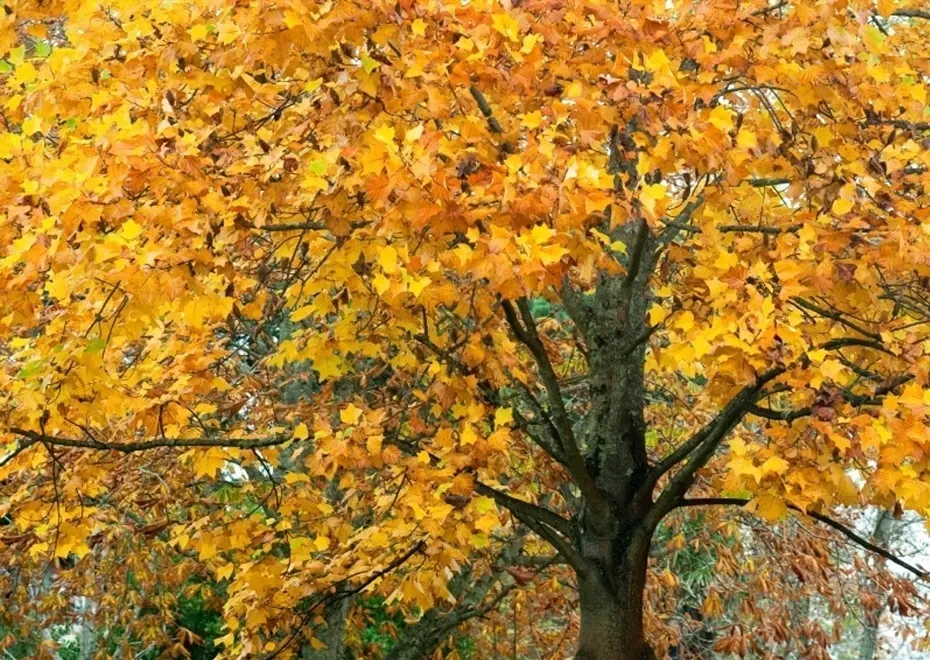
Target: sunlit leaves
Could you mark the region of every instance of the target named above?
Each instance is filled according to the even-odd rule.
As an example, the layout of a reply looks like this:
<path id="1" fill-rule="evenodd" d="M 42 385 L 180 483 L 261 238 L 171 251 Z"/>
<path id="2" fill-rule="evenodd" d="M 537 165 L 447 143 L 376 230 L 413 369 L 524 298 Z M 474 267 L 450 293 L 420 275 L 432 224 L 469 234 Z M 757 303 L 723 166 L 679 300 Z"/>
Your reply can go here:
<path id="1" fill-rule="evenodd" d="M 591 345 L 579 325 L 599 287 L 621 281 L 638 249 L 631 227 L 644 217 L 657 260 L 648 293 L 636 308 L 652 331 L 638 346 L 646 356 L 648 458 L 659 461 L 768 368 L 791 365 L 766 405 L 773 420 L 748 414 L 694 486 L 754 496 L 752 511 L 777 525 L 789 509 L 873 503 L 927 509 L 927 364 L 913 292 L 898 305 L 882 287 L 927 277 L 926 25 L 890 18 L 897 5 L 879 1 L 876 22 L 838 2 L 771 9 L 714 2 L 693 11 L 675 3 L 641 3 L 624 12 L 609 4 L 567 1 L 524 6 L 516 2 L 203 4 L 67 8 L 67 43 L 38 34 L 28 49 L 15 33 L 3 44 L 0 173 L 8 199 L 0 217 L 1 462 L 22 440 L 6 427 L 47 432 L 89 445 L 155 442 L 169 445 L 138 454 L 36 444 L 0 468 L 5 515 L 30 539 L 4 555 L 38 580 L 49 556 L 76 561 L 76 570 L 58 578 L 67 596 L 133 584 L 132 598 L 149 603 L 160 579 L 172 590 L 196 575 L 228 581 L 223 648 L 230 656 L 262 657 L 300 628 L 299 603 L 387 566 L 412 543 L 424 540 L 428 553 L 375 587 L 403 609 L 449 602 L 448 577 L 473 560 L 479 577 L 519 523 L 474 490 L 479 479 L 560 508 L 566 473 L 527 438 L 545 426 L 546 403 L 537 411 L 522 389 L 542 399 L 537 368 L 502 316 L 501 301 L 527 297 L 574 420 L 587 415 L 591 386 L 584 375 Z M 876 405 L 856 407 L 844 392 L 870 398 L 905 372 L 916 377 Z M 26 2 L 9 21 L 48 15 L 49 9 Z M 63 525 L 57 547 L 48 511 L 60 504 Z M 583 307 L 568 310 L 559 296 L 567 282 Z M 704 613 L 718 617 L 725 604 L 710 593 Z M 882 344 L 820 348 L 853 337 Z M 779 414 L 805 408 L 811 415 L 786 422 Z M 225 446 L 240 440 L 270 442 L 256 447 Z M 219 446 L 171 446 L 215 439 Z M 167 604 L 153 618 L 172 620 Z"/>

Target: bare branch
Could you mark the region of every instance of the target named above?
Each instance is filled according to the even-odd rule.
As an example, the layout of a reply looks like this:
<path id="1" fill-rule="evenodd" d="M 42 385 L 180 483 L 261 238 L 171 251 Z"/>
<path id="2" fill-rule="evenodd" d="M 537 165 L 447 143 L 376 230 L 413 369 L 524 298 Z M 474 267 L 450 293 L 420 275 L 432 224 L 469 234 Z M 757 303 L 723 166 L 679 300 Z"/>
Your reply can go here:
<path id="1" fill-rule="evenodd" d="M 791 183 L 791 180 L 786 178 L 752 178 L 745 181 L 747 184 L 753 187 L 773 187 L 781 185 L 787 185 Z"/>
<path id="2" fill-rule="evenodd" d="M 807 512 L 791 503 L 786 503 L 788 508 L 821 522 L 840 532 L 849 539 L 858 545 L 869 551 L 879 555 L 916 575 L 923 580 L 928 578 L 927 572 L 903 560 L 887 550 L 870 542 L 843 524 L 827 516 L 814 512 Z M 743 506 L 749 503 L 750 499 L 738 498 L 696 498 L 683 500 L 678 506 L 683 507 L 719 505 L 730 505 Z"/>
<path id="3" fill-rule="evenodd" d="M 327 228 L 325 224 L 321 223 L 314 223 L 310 222 L 308 223 L 280 224 L 271 224 L 262 226 L 260 229 L 265 231 L 274 232 L 304 230 L 324 230 Z"/>
<path id="4" fill-rule="evenodd" d="M 167 447 L 220 447 L 254 449 L 284 444 L 290 440 L 290 436 L 284 435 L 267 438 L 227 438 L 227 437 L 159 439 L 139 442 L 109 443 L 90 439 L 76 439 L 51 435 L 12 427 L 9 432 L 30 439 L 30 444 L 41 443 L 57 446 L 129 453 Z M 19 451 L 26 448 L 22 446 Z"/>
<path id="5" fill-rule="evenodd" d="M 784 228 L 756 225 L 724 225 L 717 227 L 718 231 L 726 233 L 758 233 L 772 235 L 777 235 L 783 233 L 796 233 L 804 226 L 801 224 L 795 224 Z"/>
<path id="6" fill-rule="evenodd" d="M 821 316 L 838 322 L 863 335 L 879 342 L 882 341 L 881 335 L 867 330 L 850 320 L 841 312 L 822 308 L 800 297 L 793 297 L 789 300 L 797 306 L 808 311 L 815 313 Z"/>

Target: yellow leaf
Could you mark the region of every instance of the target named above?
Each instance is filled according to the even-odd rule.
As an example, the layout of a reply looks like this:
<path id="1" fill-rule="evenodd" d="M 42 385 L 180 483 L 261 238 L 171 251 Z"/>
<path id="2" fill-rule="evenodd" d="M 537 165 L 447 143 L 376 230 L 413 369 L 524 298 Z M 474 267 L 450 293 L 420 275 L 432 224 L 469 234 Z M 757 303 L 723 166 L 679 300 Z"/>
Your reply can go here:
<path id="1" fill-rule="evenodd" d="M 466 446 L 475 444 L 478 438 L 471 424 L 466 424 L 462 430 L 461 435 L 461 444 Z"/>
<path id="2" fill-rule="evenodd" d="M 487 535 L 483 533 L 480 533 L 472 535 L 471 540 L 472 546 L 477 549 L 481 549 L 487 547 L 489 544 L 489 539 Z"/>
<path id="3" fill-rule="evenodd" d="M 408 285 L 409 290 L 417 299 L 428 285 L 432 283 L 432 279 L 428 276 L 424 276 L 419 278 L 409 278 Z"/>
<path id="4" fill-rule="evenodd" d="M 653 304 L 649 311 L 649 323 L 654 326 L 664 321 L 668 315 L 667 311 L 659 304 Z"/>
<path id="5" fill-rule="evenodd" d="M 920 82 L 917 82 L 910 86 L 910 94 L 912 99 L 922 104 L 926 104 L 927 100 L 927 89 L 925 85 Z"/>
<path id="6" fill-rule="evenodd" d="M 782 498 L 768 494 L 763 494 L 754 499 L 747 508 L 752 510 L 765 520 L 770 522 L 774 522 L 783 519 L 787 512 L 787 506 Z"/>
<path id="7" fill-rule="evenodd" d="M 289 540 L 290 558 L 292 562 L 306 561 L 312 558 L 313 546 L 308 538 L 304 537 L 291 537 Z"/>
<path id="8" fill-rule="evenodd" d="M 740 148 L 748 149 L 757 147 L 757 138 L 755 132 L 745 129 L 741 129 L 737 136 L 737 143 Z"/>
<path id="9" fill-rule="evenodd" d="M 385 124 L 377 129 L 374 134 L 375 139 L 385 144 L 393 144 L 395 137 L 395 131 L 394 127 Z"/>
<path id="10" fill-rule="evenodd" d="M 199 552 L 199 560 L 205 560 L 210 559 L 216 555 L 217 549 L 215 537 L 211 534 L 207 532 L 202 535 L 198 540 L 197 545 Z"/>
<path id="11" fill-rule="evenodd" d="M 474 524 L 475 528 L 484 532 L 488 533 L 499 526 L 499 520 L 495 514 L 490 512 L 481 516 Z"/>
<path id="12" fill-rule="evenodd" d="M 542 114 L 539 110 L 531 112 L 524 115 L 521 121 L 521 126 L 530 130 L 536 129 L 542 124 L 543 118 Z"/>
<path id="13" fill-rule="evenodd" d="M 381 273 L 377 273 L 372 280 L 372 284 L 374 288 L 378 295 L 383 295 L 390 287 L 390 280 Z"/>
<path id="14" fill-rule="evenodd" d="M 673 327 L 684 332 L 688 332 L 694 327 L 695 321 L 693 313 L 688 309 L 676 318 Z"/>
<path id="15" fill-rule="evenodd" d="M 415 142 L 420 138 L 423 133 L 424 129 L 422 124 L 420 124 L 415 127 L 405 132 L 404 142 L 409 144 Z"/>
<path id="16" fill-rule="evenodd" d="M 644 64 L 647 70 L 653 73 L 664 70 L 669 66 L 670 62 L 664 50 L 658 49 L 645 58 Z"/>
<path id="17" fill-rule="evenodd" d="M 922 405 L 924 401 L 924 392 L 920 385 L 912 382 L 906 386 L 900 396 L 899 401 L 902 405 L 913 406 Z"/>
<path id="18" fill-rule="evenodd" d="M 122 237 L 128 241 L 131 241 L 137 238 L 142 234 L 143 230 L 142 226 L 137 223 L 132 219 L 125 221 L 120 228 L 119 233 Z"/>
<path id="19" fill-rule="evenodd" d="M 213 478 L 224 464 L 226 460 L 225 449 L 218 447 L 211 447 L 198 453 L 194 461 L 194 466 L 195 474 L 199 477 L 208 477 Z"/>
<path id="20" fill-rule="evenodd" d="M 720 271 L 728 271 L 739 263 L 739 260 L 736 254 L 729 252 L 720 252 L 714 263 L 714 267 Z"/>
<path id="21" fill-rule="evenodd" d="M 42 128 L 42 122 L 41 118 L 35 115 L 32 115 L 22 123 L 22 131 L 24 135 L 31 136 L 37 133 L 43 133 Z"/>
<path id="22" fill-rule="evenodd" d="M 329 548 L 331 541 L 329 537 L 323 536 L 318 536 L 314 541 L 314 547 L 319 551 L 324 551 Z"/>
<path id="23" fill-rule="evenodd" d="M 293 440 L 306 440 L 309 436 L 309 431 L 307 425 L 301 421 L 295 429 L 292 436 Z"/>
<path id="24" fill-rule="evenodd" d="M 218 32 L 218 39 L 221 44 L 227 45 L 239 38 L 241 32 L 237 24 L 232 21 L 225 21 L 217 24 Z M 305 90 L 309 92 L 313 90 Z"/>
<path id="25" fill-rule="evenodd" d="M 661 183 L 642 186 L 640 193 L 640 200 L 649 217 L 656 220 L 665 210 L 666 196 L 666 185 Z"/>
<path id="26" fill-rule="evenodd" d="M 540 224 L 533 227 L 531 231 L 531 238 L 538 246 L 548 242 L 556 233 L 548 226 L 544 224 Z"/>
<path id="27" fill-rule="evenodd" d="M 16 67 L 15 73 L 13 78 L 14 82 L 24 85 L 35 81 L 37 77 L 37 72 L 34 66 L 30 62 L 26 62 Z"/>
<path id="28" fill-rule="evenodd" d="M 839 361 L 831 359 L 826 359 L 820 366 L 819 371 L 822 376 L 837 381 L 844 372 L 844 367 Z"/>
<path id="29" fill-rule="evenodd" d="M 314 311 L 315 307 L 314 305 L 306 305 L 294 310 L 290 313 L 290 317 L 291 321 L 296 323 L 301 321 L 305 319 L 311 315 Z"/>
<path id="30" fill-rule="evenodd" d="M 418 36 L 425 36 L 427 25 L 422 19 L 418 18 L 411 24 L 411 28 L 414 34 Z"/>
<path id="31" fill-rule="evenodd" d="M 355 425 L 361 416 L 363 411 L 353 404 L 350 404 L 340 411 L 340 419 L 344 424 L 351 425 Z"/>
<path id="32" fill-rule="evenodd" d="M 834 215 L 840 216 L 844 215 L 852 210 L 854 206 L 853 201 L 843 197 L 839 197 L 832 203 L 831 210 Z"/>
<path id="33" fill-rule="evenodd" d="M 68 271 L 59 271 L 52 276 L 45 284 L 45 289 L 51 297 L 57 300 L 65 300 L 70 296 L 71 286 L 71 280 Z"/>
<path id="34" fill-rule="evenodd" d="M 709 121 L 715 127 L 724 132 L 728 132 L 734 128 L 733 114 L 732 111 L 722 106 L 718 105 L 711 111 Z"/>
<path id="35" fill-rule="evenodd" d="M 507 14 L 499 13 L 492 15 L 492 22 L 494 29 L 512 41 L 519 41 L 519 24 L 517 20 Z"/>
<path id="36" fill-rule="evenodd" d="M 558 245 L 551 246 L 548 246 L 539 250 L 540 261 L 543 265 L 548 266 L 557 263 L 568 253 L 568 249 Z"/>
<path id="37" fill-rule="evenodd" d="M 200 41 L 206 39 L 208 34 L 208 30 L 207 25 L 198 25 L 193 27 L 189 31 L 189 35 L 193 41 Z"/>
<path id="38" fill-rule="evenodd" d="M 777 456 L 773 456 L 766 460 L 761 467 L 762 474 L 774 473 L 778 475 L 782 475 L 788 470 L 789 464 L 783 459 Z"/>
<path id="39" fill-rule="evenodd" d="M 495 427 L 499 427 L 508 425 L 513 422 L 513 409 L 509 407 L 505 408 L 499 408 L 496 410 L 494 419 Z"/>
<path id="40" fill-rule="evenodd" d="M 379 256 L 379 264 L 384 272 L 390 274 L 396 272 L 398 265 L 398 251 L 392 246 L 388 245 L 383 248 Z"/>

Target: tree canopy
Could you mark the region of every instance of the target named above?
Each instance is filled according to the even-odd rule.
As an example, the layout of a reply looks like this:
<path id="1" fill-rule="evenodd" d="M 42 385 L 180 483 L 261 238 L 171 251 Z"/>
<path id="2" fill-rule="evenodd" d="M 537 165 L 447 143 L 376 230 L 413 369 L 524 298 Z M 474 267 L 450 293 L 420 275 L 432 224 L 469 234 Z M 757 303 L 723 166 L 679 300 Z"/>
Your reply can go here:
<path id="1" fill-rule="evenodd" d="M 286 0 L 281 2 L 8 0 L 0 20 L 0 190 L 0 517 L 0 580 L 18 636 L 70 615 L 77 595 L 96 603 L 89 617 L 113 639 L 184 648 L 171 629 L 180 591 L 205 578 L 223 584 L 221 653 L 226 657 L 294 657 L 303 643 L 322 647 L 318 625 L 329 607 L 353 594 L 379 593 L 412 618 L 456 602 L 474 617 L 504 592 L 492 584 L 472 603 L 454 582 L 494 575 L 495 558 L 533 557 L 537 567 L 562 564 L 576 577 L 581 616 L 577 658 L 648 658 L 670 647 L 650 594 L 669 588 L 647 571 L 654 532 L 675 509 L 735 504 L 772 525 L 792 519 L 882 553 L 845 523 L 850 511 L 870 506 L 930 512 L 930 343 L 930 107 L 930 12 L 895 0 L 628 0 Z M 770 598 L 779 562 L 746 561 L 733 569 L 755 585 L 744 600 Z M 776 648 L 790 603 L 770 604 L 768 626 L 756 630 L 760 652 Z M 923 579 L 923 569 L 883 553 Z M 517 572 L 510 589 L 536 579 Z M 749 652 L 735 640 L 725 652 Z"/>

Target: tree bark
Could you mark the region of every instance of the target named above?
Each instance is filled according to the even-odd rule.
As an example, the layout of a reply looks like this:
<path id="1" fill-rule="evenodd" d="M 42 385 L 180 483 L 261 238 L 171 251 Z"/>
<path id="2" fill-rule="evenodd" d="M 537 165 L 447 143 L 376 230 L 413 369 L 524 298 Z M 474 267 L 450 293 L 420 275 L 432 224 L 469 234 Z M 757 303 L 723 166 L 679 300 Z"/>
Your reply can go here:
<path id="1" fill-rule="evenodd" d="M 860 640 L 858 656 L 859 660 L 873 660 L 876 656 L 879 645 L 879 629 L 881 618 L 885 609 L 884 604 L 876 610 L 864 612 L 864 627 Z M 882 545 L 886 543 L 890 535 L 893 522 L 893 517 L 885 510 L 879 512 L 873 533 L 873 540 Z"/>
<path id="2" fill-rule="evenodd" d="M 580 601 L 581 626 L 576 660 L 654 660 L 655 654 L 646 640 L 643 624 L 643 607 L 648 559 L 649 539 L 645 533 L 639 531 L 632 541 L 625 543 L 621 540 L 612 544 L 614 549 L 609 568 L 605 570 L 597 566 L 600 562 L 593 560 L 591 569 L 577 576 Z"/>
<path id="3" fill-rule="evenodd" d="M 306 660 L 342 660 L 346 657 L 345 636 L 345 626 L 352 603 L 353 598 L 343 598 L 331 607 L 327 607 L 324 613 L 325 625 L 315 636 L 326 646 L 317 650 L 308 644 L 304 645 L 301 651 L 301 659 Z"/>

